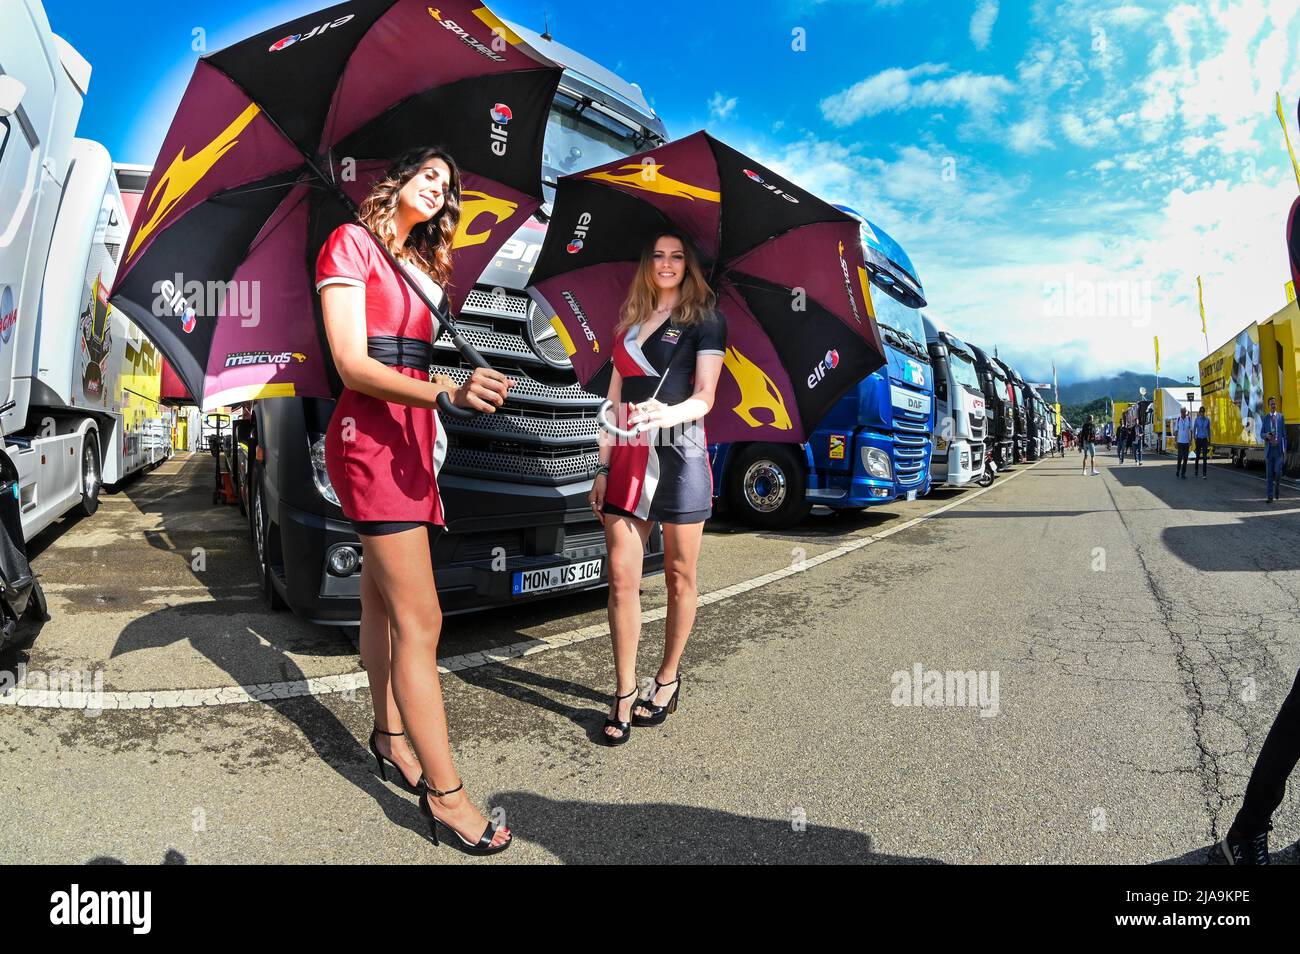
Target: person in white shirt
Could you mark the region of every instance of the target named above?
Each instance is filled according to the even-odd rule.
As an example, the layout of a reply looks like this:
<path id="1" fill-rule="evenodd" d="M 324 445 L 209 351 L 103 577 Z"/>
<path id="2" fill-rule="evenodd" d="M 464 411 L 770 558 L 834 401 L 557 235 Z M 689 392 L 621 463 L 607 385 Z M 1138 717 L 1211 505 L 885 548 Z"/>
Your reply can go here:
<path id="1" fill-rule="evenodd" d="M 1180 416 L 1174 425 L 1175 440 L 1177 449 L 1176 477 L 1186 479 L 1186 471 L 1192 437 L 1193 423 L 1185 406 L 1180 411 Z"/>

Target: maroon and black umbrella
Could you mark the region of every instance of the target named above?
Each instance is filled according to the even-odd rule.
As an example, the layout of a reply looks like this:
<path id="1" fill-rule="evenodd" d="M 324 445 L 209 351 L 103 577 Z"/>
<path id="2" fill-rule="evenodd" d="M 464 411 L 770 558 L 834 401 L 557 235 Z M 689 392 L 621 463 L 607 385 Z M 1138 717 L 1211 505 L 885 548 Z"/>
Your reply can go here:
<path id="1" fill-rule="evenodd" d="M 462 216 L 452 252 L 457 284 L 447 291 L 453 313 L 497 250 L 541 204 L 540 164 L 546 121 L 562 69 L 535 52 L 477 0 L 350 0 L 269 30 L 199 60 L 159 154 L 123 253 L 111 301 L 138 324 L 170 360 L 195 399 L 208 407 L 273 396 L 333 396 L 338 384 L 323 338 L 313 286 L 316 254 L 333 227 L 353 219 L 356 204 L 394 158 L 417 146 L 442 145 L 462 170 Z M 450 338 L 474 365 L 484 363 L 449 322 Z M 399 268 L 413 293 L 431 305 L 423 289 Z"/>
<path id="2" fill-rule="evenodd" d="M 530 293 L 555 316 L 552 322 L 584 386 L 601 372 L 611 357 L 615 325 L 647 239 L 659 229 L 676 228 L 690 237 L 701 254 L 727 323 L 728 343 L 714 405 L 705 423 L 710 440 L 801 442 L 842 395 L 885 362 L 870 295 L 858 221 L 706 133 L 700 132 L 667 145 L 560 179 L 546 239 L 532 276 Z"/>

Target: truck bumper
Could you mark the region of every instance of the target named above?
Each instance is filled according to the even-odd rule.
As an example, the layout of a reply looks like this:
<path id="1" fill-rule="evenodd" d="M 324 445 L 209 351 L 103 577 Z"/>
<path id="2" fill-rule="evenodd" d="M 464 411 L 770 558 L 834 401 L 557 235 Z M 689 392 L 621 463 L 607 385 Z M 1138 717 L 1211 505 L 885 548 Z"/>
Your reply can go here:
<path id="1" fill-rule="evenodd" d="M 435 583 L 444 616 L 526 602 L 604 587 L 608 581 L 608 564 L 602 528 L 586 513 L 564 514 L 565 520 L 556 524 L 512 529 L 439 532 L 434 538 L 433 557 Z M 364 559 L 363 547 L 350 522 L 303 511 L 281 502 L 278 527 L 285 564 L 273 570 L 273 583 L 292 611 L 311 622 L 332 625 L 354 625 L 360 622 L 360 562 L 354 571 L 341 577 L 328 570 L 330 556 L 337 548 L 352 548 Z M 600 558 L 600 575 L 581 585 L 518 596 L 513 593 L 516 573 L 585 562 Z M 651 532 L 643 562 L 646 575 L 663 571 L 663 541 L 658 524 Z"/>
<path id="2" fill-rule="evenodd" d="M 837 474 L 822 478 L 822 486 L 808 489 L 807 496 L 810 501 L 834 508 L 860 508 L 886 503 L 915 494 L 920 497 L 930 491 L 929 461 L 927 456 L 922 467 L 907 481 L 897 479 L 899 459 L 893 436 L 879 431 L 860 430 L 854 436 L 853 470 L 851 474 Z M 868 449 L 878 450 L 889 456 L 892 478 L 875 477 L 867 471 L 864 461 L 864 452 Z"/>
<path id="3" fill-rule="evenodd" d="M 932 458 L 932 472 L 935 484 L 942 482 L 945 486 L 960 487 L 973 483 L 983 470 L 984 454 L 984 443 L 961 439 L 950 442 L 945 461 L 938 458 Z"/>

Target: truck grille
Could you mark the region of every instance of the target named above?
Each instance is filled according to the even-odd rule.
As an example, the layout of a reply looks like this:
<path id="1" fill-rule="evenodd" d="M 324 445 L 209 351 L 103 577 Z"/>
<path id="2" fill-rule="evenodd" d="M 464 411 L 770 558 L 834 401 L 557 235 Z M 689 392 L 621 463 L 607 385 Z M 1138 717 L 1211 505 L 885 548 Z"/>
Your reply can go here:
<path id="1" fill-rule="evenodd" d="M 602 400 L 581 388 L 571 372 L 558 371 L 540 359 L 528 344 L 524 327 L 529 318 L 529 298 L 517 292 L 495 293 L 478 288 L 469 292 L 458 325 L 466 339 L 492 364 L 516 381 L 508 401 L 493 414 L 482 414 L 466 420 L 442 418 L 448 434 L 448 453 L 443 467 L 447 472 L 482 478 L 558 486 L 591 478 L 598 463 L 596 415 Z M 435 343 L 435 371 L 463 384 L 472 372 L 444 334 Z"/>
<path id="2" fill-rule="evenodd" d="M 973 440 L 982 441 L 985 435 L 985 424 L 987 417 L 976 417 L 972 414 L 968 414 L 968 426 Z"/>
<path id="3" fill-rule="evenodd" d="M 898 483 L 905 486 L 921 483 L 926 457 L 929 451 L 930 435 L 926 433 L 918 434 L 900 433 L 895 435 L 895 478 Z M 899 423 L 896 417 L 895 421 L 896 427 Z"/>

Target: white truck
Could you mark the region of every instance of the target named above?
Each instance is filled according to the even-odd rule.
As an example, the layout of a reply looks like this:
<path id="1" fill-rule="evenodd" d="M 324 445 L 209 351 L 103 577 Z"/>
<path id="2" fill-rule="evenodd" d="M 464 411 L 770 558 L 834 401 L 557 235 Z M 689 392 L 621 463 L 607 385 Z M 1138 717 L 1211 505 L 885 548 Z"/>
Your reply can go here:
<path id="1" fill-rule="evenodd" d="M 115 167 L 102 145 L 74 137 L 92 68 L 68 43 L 54 34 L 39 0 L 6 0 L 0 7 L 0 436 L 17 469 L 22 525 L 28 539 L 73 508 L 88 516 L 96 510 L 101 484 L 114 484 L 138 469 L 159 463 L 170 454 L 170 411 L 158 403 L 162 356 L 134 325 L 106 304 L 129 224 L 121 189 L 141 191 L 145 179 L 134 167 Z"/>
<path id="2" fill-rule="evenodd" d="M 939 329 L 929 316 L 923 316 L 927 347 L 933 363 L 936 409 L 934 443 L 931 459 L 932 483 L 958 487 L 974 482 L 984 470 L 985 440 L 987 435 L 985 401 L 972 349 L 956 336 Z"/>

